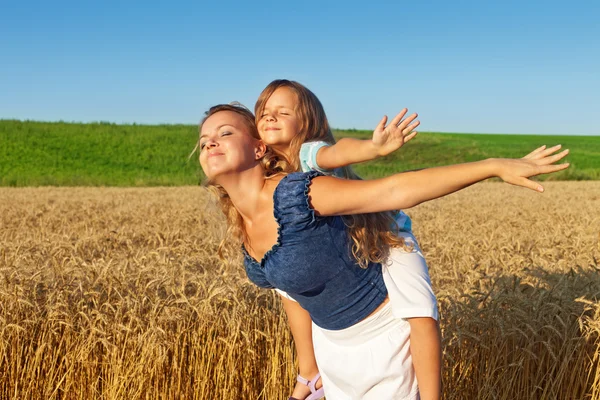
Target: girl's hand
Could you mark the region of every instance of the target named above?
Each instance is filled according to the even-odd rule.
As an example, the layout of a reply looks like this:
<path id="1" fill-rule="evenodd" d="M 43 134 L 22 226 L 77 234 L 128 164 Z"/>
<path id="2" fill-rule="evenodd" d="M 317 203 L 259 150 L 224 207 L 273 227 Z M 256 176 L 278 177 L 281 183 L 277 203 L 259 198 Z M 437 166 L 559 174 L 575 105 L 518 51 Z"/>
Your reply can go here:
<path id="1" fill-rule="evenodd" d="M 419 116 L 415 113 L 403 120 L 408 110 L 405 107 L 391 122 L 386 128 L 387 116 L 384 116 L 374 131 L 373 134 L 372 142 L 376 150 L 377 156 L 385 156 L 398 149 L 416 136 L 418 132 L 412 132 L 421 122 L 415 119 Z"/>
<path id="2" fill-rule="evenodd" d="M 521 159 L 500 159 L 501 163 L 498 176 L 506 182 L 514 185 L 526 187 L 543 193 L 544 189 L 540 184 L 529 179 L 528 178 L 538 175 L 555 172 L 568 168 L 570 164 L 566 163 L 556 165 L 554 163 L 562 159 L 569 153 L 568 149 L 559 153 L 555 153 L 561 148 L 561 144 L 547 149 L 545 145 L 538 148 Z"/>

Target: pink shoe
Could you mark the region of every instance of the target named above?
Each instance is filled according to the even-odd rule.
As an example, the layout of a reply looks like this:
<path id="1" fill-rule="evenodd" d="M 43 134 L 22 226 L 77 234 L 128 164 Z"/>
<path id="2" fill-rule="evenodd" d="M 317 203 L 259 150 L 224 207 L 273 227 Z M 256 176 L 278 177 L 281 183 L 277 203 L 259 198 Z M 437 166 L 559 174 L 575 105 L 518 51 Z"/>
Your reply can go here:
<path id="1" fill-rule="evenodd" d="M 318 380 L 322 376 L 318 372 L 310 381 L 303 377 L 299 375 L 297 377 L 297 381 L 309 387 L 311 394 L 303 400 L 316 400 L 324 398 L 324 388 L 322 387 L 317 390 L 315 386 Z M 288 400 L 300 400 L 293 397 L 289 397 Z"/>

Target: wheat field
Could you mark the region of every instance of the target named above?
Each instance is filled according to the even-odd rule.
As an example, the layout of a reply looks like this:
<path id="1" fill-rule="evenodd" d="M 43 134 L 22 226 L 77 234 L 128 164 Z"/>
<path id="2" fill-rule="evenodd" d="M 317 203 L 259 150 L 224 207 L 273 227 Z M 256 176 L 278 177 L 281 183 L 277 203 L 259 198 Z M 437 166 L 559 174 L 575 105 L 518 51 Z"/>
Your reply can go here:
<path id="1" fill-rule="evenodd" d="M 209 204 L 206 191 L 198 187 L 174 188 L 1 188 L 0 198 L 0 399 L 284 399 L 291 391 L 295 372 L 293 344 L 280 303 L 273 291 L 256 289 L 245 277 L 239 257 L 222 263 L 215 253 L 223 230 L 222 219 Z M 479 184 L 462 192 L 407 210 L 427 259 L 440 306 L 444 356 L 443 382 L 445 399 L 600 399 L 600 267 L 600 182 L 548 182 L 544 195 L 494 182 Z"/>

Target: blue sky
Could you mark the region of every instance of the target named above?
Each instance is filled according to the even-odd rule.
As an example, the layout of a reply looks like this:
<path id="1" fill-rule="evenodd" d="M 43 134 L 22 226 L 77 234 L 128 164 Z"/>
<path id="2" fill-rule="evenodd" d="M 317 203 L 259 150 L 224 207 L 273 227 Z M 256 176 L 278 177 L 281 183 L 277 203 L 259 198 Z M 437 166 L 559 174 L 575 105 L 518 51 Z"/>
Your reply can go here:
<path id="1" fill-rule="evenodd" d="M 134 122 L 141 123 L 196 123 L 210 105 L 238 100 L 252 108 L 261 90 L 274 78 L 289 78 L 305 84 L 320 98 L 334 127 L 373 129 L 383 114 L 393 115 L 404 106 L 419 113 L 423 131 L 564 134 L 600 134 L 600 1 L 504 1 L 500 2 L 472 1 L 355 2 L 349 1 L 256 2 L 48 1 L 3 2 L 0 15 L 0 118 L 45 120 Z"/>

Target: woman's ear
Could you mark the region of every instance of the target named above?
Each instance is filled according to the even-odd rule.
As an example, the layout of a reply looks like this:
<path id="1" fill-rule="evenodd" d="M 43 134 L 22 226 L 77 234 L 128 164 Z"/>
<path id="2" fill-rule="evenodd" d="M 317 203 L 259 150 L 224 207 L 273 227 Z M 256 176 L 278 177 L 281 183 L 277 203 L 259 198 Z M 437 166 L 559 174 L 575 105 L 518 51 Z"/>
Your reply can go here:
<path id="1" fill-rule="evenodd" d="M 257 145 L 255 147 L 255 159 L 258 160 L 262 158 L 265 154 L 267 150 L 267 147 L 265 143 L 261 140 L 259 140 L 258 142 L 257 140 Z"/>

